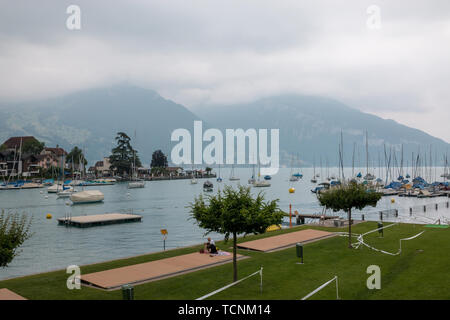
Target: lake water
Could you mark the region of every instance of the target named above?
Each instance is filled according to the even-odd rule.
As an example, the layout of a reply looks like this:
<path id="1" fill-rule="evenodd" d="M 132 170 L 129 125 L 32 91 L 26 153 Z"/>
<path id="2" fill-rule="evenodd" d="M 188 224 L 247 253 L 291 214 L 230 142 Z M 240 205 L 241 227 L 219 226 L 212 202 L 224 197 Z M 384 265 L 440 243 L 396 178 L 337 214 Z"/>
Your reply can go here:
<path id="1" fill-rule="evenodd" d="M 52 270 L 63 269 L 72 264 L 81 265 L 163 250 L 163 241 L 159 230 L 164 228 L 168 230 L 166 245 L 168 249 L 201 243 L 205 241 L 203 231 L 196 226 L 193 220 L 189 220 L 189 209 L 185 207 L 197 196 L 202 194 L 203 179 L 198 179 L 198 184 L 192 185 L 188 180 L 157 181 L 147 182 L 145 188 L 128 190 L 126 182 L 110 186 L 90 187 L 88 189 L 99 189 L 105 194 L 104 203 L 71 206 L 66 204 L 67 199 L 57 199 L 56 194 L 48 194 L 45 188 L 37 189 L 0 191 L 0 209 L 15 212 L 22 212 L 33 216 L 32 230 L 33 235 L 20 249 L 20 253 L 7 268 L 0 269 L 0 279 L 8 278 Z M 297 182 L 289 182 L 291 170 L 284 168 L 272 177 L 270 188 L 252 188 L 252 192 L 264 192 L 268 200 L 279 199 L 279 205 L 282 210 L 289 212 L 289 204 L 301 213 L 320 213 L 321 209 L 315 195 L 310 191 L 317 185 L 310 182 L 313 173 L 312 169 L 303 169 L 304 178 Z M 447 202 L 447 198 L 436 198 L 426 199 L 391 197 L 383 197 L 376 208 L 369 207 L 364 210 L 366 220 L 378 220 L 378 210 L 399 209 L 399 217 L 387 216 L 384 220 L 424 223 L 429 223 L 440 217 L 450 218 L 450 211 L 444 206 L 439 205 L 439 210 L 431 210 L 432 204 Z M 111 212 L 135 213 L 143 216 L 143 221 L 139 223 L 120 224 L 80 229 L 58 226 L 57 219 L 71 212 L 72 216 L 107 213 Z M 242 180 L 229 182 L 229 170 L 222 169 L 223 182 L 219 184 L 213 178 L 214 190 L 227 184 L 236 186 L 240 183 L 246 185 L 251 173 L 250 168 L 235 168 L 235 172 Z M 410 217 L 408 208 L 414 206 L 422 206 L 427 204 L 429 208 L 426 213 L 418 213 Z M 289 187 L 295 187 L 295 193 L 288 193 Z M 53 215 L 53 219 L 46 219 L 47 212 Z M 222 235 L 211 235 L 216 239 L 223 239 Z M 355 211 L 354 218 L 359 219 L 361 215 Z M 336 168 L 329 172 L 339 172 Z M 391 198 L 395 198 L 395 203 L 391 203 Z M 346 169 L 348 175 L 352 169 Z"/>

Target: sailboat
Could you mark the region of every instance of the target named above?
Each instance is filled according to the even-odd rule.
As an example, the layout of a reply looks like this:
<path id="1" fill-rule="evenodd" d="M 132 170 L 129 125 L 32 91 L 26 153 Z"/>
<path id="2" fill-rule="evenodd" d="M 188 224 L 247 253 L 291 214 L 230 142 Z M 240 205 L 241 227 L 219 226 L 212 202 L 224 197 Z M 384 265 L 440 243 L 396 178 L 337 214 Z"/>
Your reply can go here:
<path id="1" fill-rule="evenodd" d="M 252 170 L 252 175 L 250 179 L 248 179 L 248 184 L 254 184 L 256 182 L 255 175 L 255 166 L 253 163 Z"/>
<path id="2" fill-rule="evenodd" d="M 234 167 L 232 164 L 231 169 L 231 171 L 229 180 L 231 181 L 235 181 L 240 180 L 240 178 L 235 176 L 234 173 Z"/>
<path id="3" fill-rule="evenodd" d="M 219 171 L 218 176 L 216 180 L 218 182 L 222 182 L 223 180 L 221 176 L 220 165 L 219 163 Z"/>
<path id="4" fill-rule="evenodd" d="M 194 167 L 193 165 L 192 167 L 190 184 L 197 184 L 198 182 L 196 178 L 195 179 L 195 175 L 194 172 L 195 174 Z"/>
<path id="5" fill-rule="evenodd" d="M 137 177 L 138 173 L 136 171 L 136 152 L 137 151 L 133 150 L 133 165 L 132 176 L 133 181 L 131 181 L 128 183 L 128 187 L 129 189 L 136 188 L 144 188 L 145 186 L 145 181 L 141 180 L 140 181 Z M 135 140 L 136 138 L 136 132 L 135 134 Z"/>
<path id="6" fill-rule="evenodd" d="M 368 133 L 366 130 L 366 176 L 365 174 L 364 179 L 370 181 L 375 179 L 375 176 L 369 172 L 369 159 L 368 142 Z"/>
<path id="7" fill-rule="evenodd" d="M 259 160 L 258 163 L 258 178 L 253 184 L 254 187 L 270 187 L 271 185 L 269 181 L 267 180 L 260 180 L 260 169 Z"/>
<path id="8" fill-rule="evenodd" d="M 299 177 L 295 176 L 293 172 L 293 156 L 291 160 L 291 164 L 290 167 L 291 165 L 290 176 L 289 181 L 294 182 L 299 181 Z"/>
<path id="9" fill-rule="evenodd" d="M 62 180 L 62 184 L 61 185 L 57 184 L 56 189 L 57 197 L 60 198 L 67 198 L 71 196 L 75 191 L 72 186 L 67 185 L 66 187 L 64 182 L 65 180 L 64 156 L 62 156 L 61 159 Z M 61 186 L 61 191 L 60 189 Z"/>
<path id="10" fill-rule="evenodd" d="M 72 204 L 86 204 L 91 203 L 102 202 L 104 199 L 104 194 L 99 190 L 84 190 L 84 186 L 83 186 L 81 191 L 77 192 L 73 192 L 70 196 L 70 200 L 72 201 Z M 82 172 L 84 171 L 83 169 Z"/>
<path id="11" fill-rule="evenodd" d="M 311 180 L 312 183 L 317 183 L 316 175 L 315 170 L 315 159 L 314 157 L 313 164 L 313 171 L 314 169 L 313 178 Z"/>

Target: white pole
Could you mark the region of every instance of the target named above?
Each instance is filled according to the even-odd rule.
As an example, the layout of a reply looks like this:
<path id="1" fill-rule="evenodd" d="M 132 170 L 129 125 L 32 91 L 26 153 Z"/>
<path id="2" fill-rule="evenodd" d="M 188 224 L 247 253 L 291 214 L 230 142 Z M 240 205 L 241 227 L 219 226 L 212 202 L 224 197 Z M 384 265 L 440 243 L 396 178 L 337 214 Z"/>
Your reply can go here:
<path id="1" fill-rule="evenodd" d="M 263 268 L 261 265 L 260 274 L 260 290 L 262 294 L 263 288 Z"/>
<path id="2" fill-rule="evenodd" d="M 336 299 L 339 300 L 338 285 L 338 276 L 334 277 L 336 278 Z"/>

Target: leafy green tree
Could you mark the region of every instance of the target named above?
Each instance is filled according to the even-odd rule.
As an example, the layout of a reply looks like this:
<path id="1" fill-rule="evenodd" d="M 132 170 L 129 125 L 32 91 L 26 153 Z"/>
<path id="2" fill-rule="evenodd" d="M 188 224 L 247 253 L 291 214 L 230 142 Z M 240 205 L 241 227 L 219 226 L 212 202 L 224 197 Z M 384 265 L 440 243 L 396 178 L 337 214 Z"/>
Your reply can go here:
<path id="1" fill-rule="evenodd" d="M 13 259 L 18 254 L 17 250 L 31 235 L 30 230 L 31 222 L 31 218 L 29 219 L 27 215 L 23 214 L 23 215 L 9 213 L 7 214 L 2 210 L 0 217 L 0 267 L 5 268 Z"/>
<path id="2" fill-rule="evenodd" d="M 225 241 L 228 241 L 230 234 L 233 238 L 233 281 L 237 281 L 237 261 L 236 257 L 237 249 L 237 234 L 243 234 L 245 235 L 250 233 L 257 234 L 264 233 L 269 226 L 275 224 L 280 224 L 284 214 L 279 210 L 277 200 L 265 202 L 264 197 L 260 192 L 255 198 L 252 197 L 249 187 L 241 186 L 236 190 L 227 185 L 221 193 L 220 189 L 217 195 L 207 196 L 207 203 L 202 195 L 197 198 L 189 206 L 191 214 L 191 218 L 195 219 L 197 224 L 206 231 L 205 235 L 211 232 L 216 232 L 225 235 Z"/>
<path id="3" fill-rule="evenodd" d="M 152 167 L 151 170 L 151 174 L 156 175 L 158 176 L 162 174 L 163 175 L 167 175 L 168 173 L 168 172 L 167 168 L 161 167 Z"/>
<path id="4" fill-rule="evenodd" d="M 335 212 L 343 210 L 348 213 L 349 229 L 349 248 L 352 248 L 351 241 L 351 212 L 353 208 L 361 210 L 369 205 L 375 207 L 382 196 L 382 194 L 369 189 L 364 185 L 353 182 L 349 182 L 322 192 L 317 195 L 319 201 L 321 205 L 331 209 Z"/>
<path id="5" fill-rule="evenodd" d="M 212 169 L 211 167 L 206 167 L 205 170 L 208 176 L 209 174 L 210 176 Z"/>
<path id="6" fill-rule="evenodd" d="M 168 162 L 167 157 L 161 150 L 157 150 L 153 152 L 152 156 L 151 167 L 154 168 L 164 168 L 168 167 Z"/>
<path id="7" fill-rule="evenodd" d="M 22 147 L 22 153 L 25 154 L 32 154 L 36 155 L 41 153 L 45 146 L 45 144 L 46 143 L 37 141 L 33 139 L 25 141 Z"/>
<path id="8" fill-rule="evenodd" d="M 123 175 L 125 173 L 130 174 L 132 170 L 135 161 L 137 167 L 142 166 L 136 150 L 133 149 L 130 142 L 130 137 L 126 133 L 122 132 L 118 132 L 116 138 L 115 138 L 117 145 L 116 147 L 112 149 L 112 153 L 110 157 L 111 169 L 116 171 L 119 175 Z"/>
<path id="9" fill-rule="evenodd" d="M 75 168 L 79 168 L 80 164 L 81 163 L 82 163 L 84 168 L 85 168 L 88 162 L 85 158 L 85 157 L 82 150 L 76 146 L 69 152 L 69 153 L 66 157 L 68 165 L 69 163 L 71 166 L 73 162 Z"/>

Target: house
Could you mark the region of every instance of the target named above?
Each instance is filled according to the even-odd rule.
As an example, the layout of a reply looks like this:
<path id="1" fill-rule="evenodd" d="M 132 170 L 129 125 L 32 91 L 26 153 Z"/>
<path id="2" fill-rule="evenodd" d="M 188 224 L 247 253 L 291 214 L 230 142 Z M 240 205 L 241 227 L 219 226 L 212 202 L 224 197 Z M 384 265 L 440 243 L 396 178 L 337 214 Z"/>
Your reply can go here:
<path id="1" fill-rule="evenodd" d="M 104 157 L 103 161 L 97 161 L 94 167 L 96 169 L 94 170 L 98 175 L 105 176 L 109 176 L 111 175 L 111 171 L 110 169 L 111 165 L 109 157 Z"/>
<path id="2" fill-rule="evenodd" d="M 40 172 L 39 155 L 29 154 L 25 154 L 20 157 L 20 160 L 18 155 L 15 150 L 8 149 L 0 152 L 0 176 L 7 176 L 16 177 L 20 176 L 27 177 L 37 176 Z"/>
<path id="3" fill-rule="evenodd" d="M 166 170 L 170 176 L 179 176 L 184 175 L 184 169 L 180 167 L 165 167 Z"/>
<path id="4" fill-rule="evenodd" d="M 57 145 L 56 147 L 46 147 L 41 151 L 40 164 L 42 168 L 48 169 L 51 167 L 60 167 L 61 165 L 61 161 L 64 161 L 66 169 L 68 167 L 66 163 L 66 159 L 65 159 L 68 154 L 65 150 Z"/>

